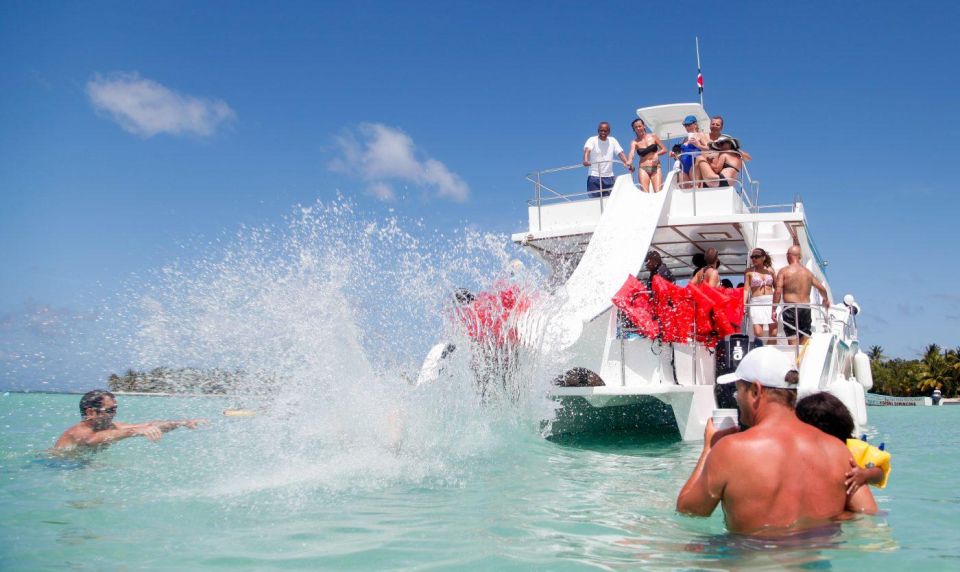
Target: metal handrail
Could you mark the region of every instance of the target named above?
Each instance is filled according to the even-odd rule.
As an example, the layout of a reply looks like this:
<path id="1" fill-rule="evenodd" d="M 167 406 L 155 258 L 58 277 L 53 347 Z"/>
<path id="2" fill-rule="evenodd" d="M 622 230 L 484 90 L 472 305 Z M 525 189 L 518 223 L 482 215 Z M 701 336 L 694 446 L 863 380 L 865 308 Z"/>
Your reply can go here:
<path id="1" fill-rule="evenodd" d="M 583 197 L 589 197 L 598 191 L 587 191 L 575 193 L 561 193 L 544 184 L 542 180 L 543 175 L 588 168 L 581 163 L 579 164 L 562 166 L 529 173 L 524 178 L 534 184 L 534 199 L 527 201 L 528 206 L 536 207 L 538 211 L 538 220 L 542 220 L 542 214 L 540 210 L 543 204 L 547 202 L 557 202 L 561 201 L 572 202 Z M 622 162 L 614 160 L 612 161 L 600 161 L 592 163 L 591 166 L 609 164 L 616 168 L 618 163 L 622 168 Z M 602 189 L 600 199 L 600 213 L 604 210 L 604 192 L 609 193 L 610 189 Z M 552 195 L 545 198 L 542 194 L 544 190 Z"/>
<path id="2" fill-rule="evenodd" d="M 525 175 L 526 180 L 536 184 L 538 181 L 530 177 L 535 177 L 553 173 L 571 170 L 589 168 L 581 163 L 579 163 L 572 165 L 568 165 L 531 172 Z M 623 163 L 617 159 L 612 161 L 599 161 L 591 164 L 591 166 L 608 164 L 619 165 L 623 168 Z"/>
<path id="3" fill-rule="evenodd" d="M 731 184 L 712 186 L 708 183 L 718 183 L 720 179 L 730 181 L 724 177 L 717 179 L 692 179 L 684 182 L 678 188 L 684 191 L 693 191 L 693 213 L 697 213 L 697 191 L 708 191 L 726 188 L 732 188 L 746 205 L 748 211 L 754 213 L 759 212 L 757 203 L 760 199 L 760 182 L 750 178 L 750 174 L 747 170 L 747 163 L 745 159 L 740 162 L 740 170 Z M 674 162 L 670 168 L 674 168 L 681 157 L 698 157 L 711 152 L 719 153 L 722 151 L 709 151 L 685 151 L 681 153 L 669 153 Z M 728 153 L 733 153 L 744 157 L 739 151 L 724 151 Z M 753 192 L 753 198 L 747 190 L 748 186 Z"/>
<path id="4" fill-rule="evenodd" d="M 741 168 L 736 179 L 732 180 L 729 187 L 713 187 L 703 184 L 716 181 L 696 179 L 684 183 L 684 188 L 679 190 L 692 192 L 694 216 L 697 214 L 697 192 L 719 190 L 731 187 L 743 202 L 748 212 L 756 214 L 763 211 L 786 212 L 797 212 L 798 204 L 759 205 L 760 184 L 751 177 L 745 159 L 741 164 Z M 526 174 L 524 179 L 534 184 L 534 198 L 527 201 L 528 206 L 538 208 L 538 220 L 541 214 L 540 210 L 543 205 L 558 202 L 571 202 L 588 197 L 597 191 L 570 193 L 561 192 L 544 183 L 543 178 L 548 175 L 586 168 L 581 163 L 534 171 Z M 689 151 L 676 154 L 670 153 L 672 169 L 682 156 L 698 156 L 716 151 Z M 598 161 L 591 165 L 611 164 L 616 170 L 622 170 L 622 160 Z M 600 213 L 604 210 L 604 197 L 600 196 Z M 639 173 L 633 177 L 635 185 L 639 188 Z M 738 151 L 725 151 L 734 154 L 743 155 Z"/>
<path id="5" fill-rule="evenodd" d="M 829 313 L 829 308 L 825 308 L 821 303 L 804 303 L 784 302 L 782 301 L 778 303 L 759 303 L 749 302 L 744 305 L 745 309 L 744 315 L 747 320 L 747 324 L 751 326 L 753 325 L 749 318 L 749 308 L 754 307 L 774 308 L 778 310 L 777 315 L 777 325 L 781 326 L 785 325 L 782 318 L 783 309 L 792 308 L 796 309 L 805 308 L 812 310 L 816 310 L 820 315 L 823 328 L 822 333 L 829 332 L 830 324 L 837 322 L 845 323 L 845 327 L 849 327 L 848 321 L 836 318 L 832 318 Z M 765 342 L 790 339 L 792 336 L 759 336 L 757 337 Z M 799 342 L 800 335 L 808 337 L 815 332 L 802 332 L 798 329 L 793 337 Z M 811 329 L 814 327 L 811 322 Z"/>

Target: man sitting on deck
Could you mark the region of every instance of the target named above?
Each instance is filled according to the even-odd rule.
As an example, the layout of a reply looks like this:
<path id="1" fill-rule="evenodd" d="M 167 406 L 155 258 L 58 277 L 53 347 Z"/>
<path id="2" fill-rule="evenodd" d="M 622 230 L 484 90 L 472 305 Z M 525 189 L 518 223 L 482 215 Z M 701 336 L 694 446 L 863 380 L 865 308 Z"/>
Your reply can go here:
<path id="1" fill-rule="evenodd" d="M 117 410 L 116 398 L 111 392 L 103 390 L 93 390 L 83 395 L 80 401 L 80 409 L 83 420 L 65 431 L 56 442 L 54 449 L 67 450 L 82 447 L 104 447 L 114 442 L 141 434 L 153 442 L 159 440 L 163 433 L 182 427 L 193 429 L 208 422 L 204 419 L 155 421 L 139 424 L 114 423 L 113 419 Z"/>
<path id="2" fill-rule="evenodd" d="M 732 136 L 721 132 L 724 126 L 724 121 L 723 117 L 719 115 L 716 115 L 711 118 L 708 135 L 708 144 L 716 142 L 721 136 L 732 138 Z M 739 148 L 739 153 L 742 158 L 747 161 L 753 160 L 750 154 Z M 703 155 L 707 158 L 714 156 L 714 153 L 706 153 Z"/>
<path id="3" fill-rule="evenodd" d="M 776 322 L 776 307 L 782 301 L 787 303 L 800 304 L 800 307 L 788 305 L 781 313 L 784 326 L 784 332 L 788 339 L 788 345 L 795 345 L 804 341 L 810 334 L 812 330 L 812 317 L 809 305 L 811 288 L 816 288 L 820 293 L 823 306 L 827 312 L 830 306 L 827 290 L 811 271 L 800 264 L 802 252 L 800 246 L 794 245 L 789 248 L 787 254 L 788 266 L 779 270 L 776 277 L 773 298 L 773 317 Z"/>
<path id="4" fill-rule="evenodd" d="M 795 415 L 797 372 L 788 358 L 777 348 L 767 346 L 750 351 L 733 373 L 718 377 L 717 384 L 735 382 L 740 421 L 749 428 L 739 433 L 737 427 L 716 431 L 711 418 L 707 423 L 702 453 L 692 474 L 679 493 L 676 506 L 679 512 L 699 516 L 708 516 L 722 502 L 727 527 L 731 532 L 760 535 L 774 535 L 827 523 L 850 512 L 876 513 L 877 507 L 869 488 L 862 488 L 847 496 L 844 480 L 853 456 L 840 441 L 801 421 Z"/>

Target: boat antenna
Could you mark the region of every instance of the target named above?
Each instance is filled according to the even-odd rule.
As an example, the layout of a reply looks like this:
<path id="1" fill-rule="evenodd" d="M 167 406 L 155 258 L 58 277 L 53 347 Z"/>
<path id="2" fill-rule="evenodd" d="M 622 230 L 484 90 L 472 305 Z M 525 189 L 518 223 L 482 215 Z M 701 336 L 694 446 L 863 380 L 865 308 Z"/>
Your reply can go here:
<path id="1" fill-rule="evenodd" d="M 699 36 L 695 37 L 696 41 L 696 52 L 698 72 L 697 79 L 697 83 L 701 107 L 703 107 L 703 77 L 701 71 L 701 65 L 699 49 Z"/>

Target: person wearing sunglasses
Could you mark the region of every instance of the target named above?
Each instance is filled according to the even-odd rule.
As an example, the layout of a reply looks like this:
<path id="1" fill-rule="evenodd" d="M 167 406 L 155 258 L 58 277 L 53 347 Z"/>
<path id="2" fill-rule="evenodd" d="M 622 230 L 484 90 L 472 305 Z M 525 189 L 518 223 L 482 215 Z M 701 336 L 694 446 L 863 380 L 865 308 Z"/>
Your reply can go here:
<path id="1" fill-rule="evenodd" d="M 768 253 L 762 248 L 754 248 L 750 256 L 750 264 L 744 274 L 744 283 L 750 287 L 744 289 L 744 304 L 749 310 L 749 315 L 755 337 L 762 337 L 766 335 L 773 339 L 776 335 L 776 324 L 773 318 L 772 304 L 776 274 L 772 266 L 772 260 Z"/>
<path id="2" fill-rule="evenodd" d="M 114 418 L 118 410 L 115 396 L 110 391 L 94 390 L 83 395 L 79 404 L 82 421 L 66 430 L 54 444 L 54 450 L 68 450 L 80 448 L 103 448 L 117 441 L 140 435 L 152 441 L 158 441 L 163 434 L 180 427 L 186 427 L 192 429 L 207 423 L 207 419 L 198 419 L 155 421 L 138 424 L 115 423 Z"/>

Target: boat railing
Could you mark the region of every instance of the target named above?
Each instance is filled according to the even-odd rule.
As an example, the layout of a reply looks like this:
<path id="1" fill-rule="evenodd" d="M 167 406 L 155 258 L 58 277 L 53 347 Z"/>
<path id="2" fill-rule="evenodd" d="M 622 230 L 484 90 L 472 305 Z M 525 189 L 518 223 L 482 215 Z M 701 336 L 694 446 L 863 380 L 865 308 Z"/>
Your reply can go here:
<path id="1" fill-rule="evenodd" d="M 776 324 L 778 328 L 785 325 L 783 314 L 785 310 L 792 308 L 795 316 L 799 316 L 799 309 L 807 309 L 811 311 L 811 331 L 802 331 L 798 327 L 793 335 L 757 336 L 765 344 L 787 342 L 792 342 L 799 346 L 802 337 L 808 337 L 814 333 L 838 333 L 846 340 L 857 339 L 857 330 L 854 316 L 849 313 L 845 319 L 831 316 L 829 309 L 818 303 L 804 303 L 782 302 L 777 304 L 748 302 L 745 306 L 744 321 L 744 331 L 751 331 L 753 324 L 750 318 L 750 309 L 755 307 L 768 309 L 772 312 L 776 309 Z M 817 316 L 820 320 L 814 320 L 813 316 Z M 790 329 L 794 329 L 794 325 L 790 325 Z M 834 329 L 839 327 L 839 332 Z"/>
<path id="2" fill-rule="evenodd" d="M 734 180 L 722 177 L 718 179 L 688 179 L 677 184 L 677 188 L 687 191 L 693 192 L 694 208 L 694 214 L 696 214 L 696 192 L 715 190 L 722 188 L 733 188 L 751 213 L 758 212 L 759 190 L 759 181 L 755 181 L 751 178 L 745 160 L 741 160 L 741 168 Z M 683 157 L 691 157 L 694 161 L 693 171 L 697 171 L 696 158 L 711 152 L 695 151 L 671 154 L 671 170 L 680 171 L 679 163 Z M 730 153 L 740 155 L 735 151 L 727 151 Z"/>
<path id="3" fill-rule="evenodd" d="M 540 206 L 547 203 L 562 202 L 570 202 L 587 198 L 594 198 L 595 193 L 611 191 L 613 187 L 607 188 L 601 188 L 601 191 L 587 191 L 571 193 L 558 191 L 544 181 L 552 175 L 590 168 L 583 165 L 579 164 L 562 166 L 529 173 L 524 178 L 534 185 L 534 198 L 528 201 L 528 206 Z M 628 171 L 620 161 L 604 161 L 593 163 L 593 165 L 612 165 L 615 172 L 614 176 L 618 176 L 616 171 Z M 605 196 L 600 196 L 602 204 Z"/>
<path id="4" fill-rule="evenodd" d="M 754 307 L 769 308 L 772 312 L 774 307 L 778 309 L 776 321 L 778 327 L 784 325 L 783 311 L 793 307 L 795 314 L 801 309 L 809 309 L 811 313 L 811 331 L 807 332 L 799 329 L 792 335 L 754 336 L 766 345 L 788 345 L 793 348 L 794 358 L 799 360 L 802 346 L 801 337 L 808 337 L 817 332 L 830 333 L 834 325 L 842 325 L 844 340 L 856 339 L 856 326 L 852 313 L 845 319 L 831 317 L 829 309 L 818 303 L 804 303 L 782 302 L 775 305 L 767 303 L 746 303 L 745 308 L 742 332 L 752 333 L 752 323 L 749 317 L 749 308 Z M 621 378 L 625 377 L 625 340 L 635 336 L 642 337 L 640 329 L 618 320 L 616 337 L 619 338 L 621 361 Z M 696 347 L 706 345 L 697 340 L 699 333 L 696 321 L 694 321 L 690 336 L 684 344 Z M 691 353 L 693 378 L 692 383 L 696 386 L 699 382 L 696 363 L 697 352 Z M 812 319 L 814 315 L 818 316 L 819 320 Z"/>
<path id="5" fill-rule="evenodd" d="M 595 198 L 599 198 L 599 208 L 602 213 L 606 196 L 597 197 L 597 191 L 567 192 L 560 190 L 560 186 L 568 187 L 572 185 L 569 179 L 558 184 L 559 177 L 587 168 L 579 163 L 535 171 L 526 174 L 524 178 L 534 186 L 533 198 L 527 201 L 528 206 L 539 208 L 546 205 Z M 744 204 L 748 212 L 754 213 L 767 212 L 793 212 L 797 210 L 798 201 L 787 204 L 759 205 L 759 196 L 760 182 L 751 178 L 745 160 L 736 179 L 728 180 L 724 187 L 717 186 L 717 180 L 694 179 L 678 184 L 678 188 L 693 193 L 693 208 L 696 215 L 697 194 L 725 188 L 733 188 Z M 680 170 L 676 165 L 681 157 L 702 155 L 702 152 L 689 152 L 672 155 L 665 160 L 671 167 L 666 171 L 662 171 L 665 180 L 670 170 Z M 611 165 L 616 176 L 628 171 L 619 160 L 594 163 L 594 165 Z M 635 168 L 632 178 L 635 185 L 640 186 L 640 170 Z M 583 181 L 577 181 L 577 186 L 582 185 Z"/>

